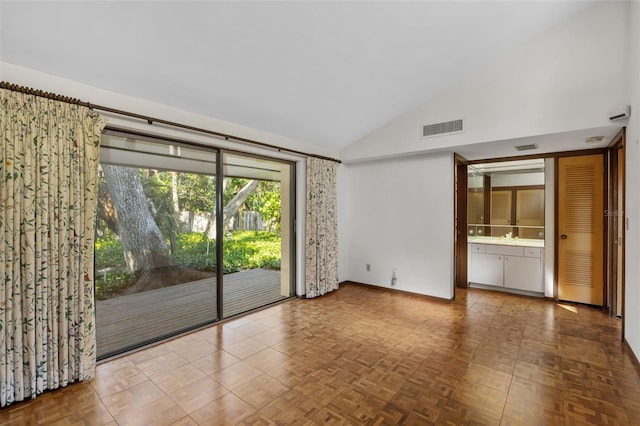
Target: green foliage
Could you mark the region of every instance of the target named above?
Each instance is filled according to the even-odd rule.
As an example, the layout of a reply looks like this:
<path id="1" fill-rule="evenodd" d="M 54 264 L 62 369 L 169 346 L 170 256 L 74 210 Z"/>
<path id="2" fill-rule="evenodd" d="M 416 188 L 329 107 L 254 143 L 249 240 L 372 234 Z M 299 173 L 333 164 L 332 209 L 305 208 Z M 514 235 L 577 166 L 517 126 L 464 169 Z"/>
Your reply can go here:
<path id="1" fill-rule="evenodd" d="M 123 253 L 123 249 L 116 235 L 110 231 L 108 231 L 102 236 L 96 237 L 95 248 L 95 266 L 96 270 L 107 268 L 114 268 L 125 267 L 126 264 Z"/>
<path id="2" fill-rule="evenodd" d="M 264 221 L 268 223 L 272 224 L 273 228 L 278 230 L 280 229 L 281 211 L 281 186 L 279 182 L 273 182 L 261 181 L 256 194 L 256 205 L 255 210 L 260 212 Z"/>
<path id="3" fill-rule="evenodd" d="M 178 173 L 178 191 L 180 208 L 185 211 L 204 212 L 208 212 L 213 211 L 215 204 L 215 196 L 216 190 L 215 177 L 211 176 L 192 173 Z"/>
<path id="4" fill-rule="evenodd" d="M 205 233 L 179 233 L 177 237 L 177 244 L 178 248 L 177 252 L 173 257 L 175 263 L 186 268 L 195 269 L 203 271 L 215 271 L 216 259 L 216 244 L 215 239 L 208 239 Z"/>
<path id="5" fill-rule="evenodd" d="M 246 199 L 241 209 L 245 211 L 256 211 L 260 213 L 264 222 L 270 224 L 272 229 L 280 230 L 281 206 L 281 187 L 280 182 L 264 181 L 260 181 L 258 186 L 254 192 Z M 234 178 L 230 178 L 227 182 L 224 195 L 225 206 L 249 181 L 248 179 Z"/>
<path id="6" fill-rule="evenodd" d="M 281 238 L 279 234 L 263 231 L 238 231 L 225 238 L 223 261 L 224 274 L 249 269 L 262 268 L 280 270 Z M 131 274 L 127 272 L 121 245 L 116 236 L 110 232 L 96 238 L 95 249 L 96 281 L 96 296 L 99 300 L 111 297 L 136 282 L 139 274 Z M 185 268 L 204 271 L 215 272 L 216 268 L 216 244 L 215 239 L 208 239 L 205 233 L 177 233 L 177 252 L 173 257 L 175 264 Z"/>
<path id="7" fill-rule="evenodd" d="M 281 238 L 279 234 L 271 233 L 264 231 L 242 231 L 233 233 L 231 237 L 225 238 L 223 264 L 225 273 L 235 272 L 246 269 L 262 268 L 269 269 L 280 269 Z"/>
<path id="8" fill-rule="evenodd" d="M 112 297 L 135 283 L 139 277 L 138 273 L 131 274 L 125 268 L 120 270 L 104 270 L 104 272 L 96 273 L 95 282 L 95 296 L 97 300 L 103 300 Z"/>

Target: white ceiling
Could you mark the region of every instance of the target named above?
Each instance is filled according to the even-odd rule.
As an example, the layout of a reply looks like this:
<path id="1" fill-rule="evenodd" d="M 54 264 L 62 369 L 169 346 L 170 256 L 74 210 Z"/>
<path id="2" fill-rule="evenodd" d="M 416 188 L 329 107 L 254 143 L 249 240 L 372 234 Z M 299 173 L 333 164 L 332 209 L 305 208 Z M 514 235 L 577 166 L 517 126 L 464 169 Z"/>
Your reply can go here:
<path id="1" fill-rule="evenodd" d="M 318 145 L 335 152 L 379 128 L 527 40 L 559 23 L 593 3 L 586 1 L 396 1 L 308 2 L 180 1 L 145 2 L 102 1 L 70 2 L 1 1 L 0 60 L 102 88 Z"/>

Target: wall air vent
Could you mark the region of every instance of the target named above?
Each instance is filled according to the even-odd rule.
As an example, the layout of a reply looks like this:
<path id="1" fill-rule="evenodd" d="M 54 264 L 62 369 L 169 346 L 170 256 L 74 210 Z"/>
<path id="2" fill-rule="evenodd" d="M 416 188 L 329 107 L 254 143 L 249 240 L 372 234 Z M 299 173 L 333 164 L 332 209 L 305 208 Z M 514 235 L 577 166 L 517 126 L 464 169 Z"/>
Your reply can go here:
<path id="1" fill-rule="evenodd" d="M 516 150 L 520 151 L 524 151 L 538 149 L 538 145 L 536 144 L 529 144 L 525 145 L 515 146 Z"/>
<path id="2" fill-rule="evenodd" d="M 441 135 L 446 135 L 459 133 L 463 132 L 463 120 L 461 119 L 451 121 L 432 124 L 426 125 L 423 126 L 422 135 L 423 138 Z"/>

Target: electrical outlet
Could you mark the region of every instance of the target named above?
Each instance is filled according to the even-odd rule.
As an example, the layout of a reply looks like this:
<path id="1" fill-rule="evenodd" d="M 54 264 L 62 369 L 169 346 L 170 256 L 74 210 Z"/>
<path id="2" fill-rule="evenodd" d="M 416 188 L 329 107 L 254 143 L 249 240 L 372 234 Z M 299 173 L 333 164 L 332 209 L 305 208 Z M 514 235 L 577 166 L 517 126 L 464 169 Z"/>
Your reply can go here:
<path id="1" fill-rule="evenodd" d="M 369 272 L 371 271 L 371 266 L 370 264 L 366 264 L 366 271 Z"/>

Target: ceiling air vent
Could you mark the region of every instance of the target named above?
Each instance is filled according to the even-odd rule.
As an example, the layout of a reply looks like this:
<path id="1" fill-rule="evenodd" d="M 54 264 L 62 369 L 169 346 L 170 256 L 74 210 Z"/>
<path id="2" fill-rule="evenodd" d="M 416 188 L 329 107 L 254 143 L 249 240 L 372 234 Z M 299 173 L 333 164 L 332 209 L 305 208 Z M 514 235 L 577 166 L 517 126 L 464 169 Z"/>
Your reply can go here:
<path id="1" fill-rule="evenodd" d="M 516 146 L 515 147 L 518 151 L 522 151 L 538 149 L 538 145 L 536 144 L 528 144 L 524 145 Z"/>
<path id="2" fill-rule="evenodd" d="M 424 125 L 422 135 L 423 138 L 441 135 L 445 135 L 450 134 L 459 133 L 463 132 L 463 119 L 459 119 L 453 121 Z"/>

